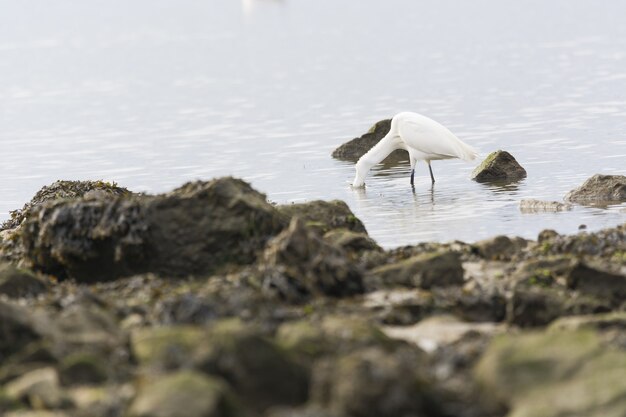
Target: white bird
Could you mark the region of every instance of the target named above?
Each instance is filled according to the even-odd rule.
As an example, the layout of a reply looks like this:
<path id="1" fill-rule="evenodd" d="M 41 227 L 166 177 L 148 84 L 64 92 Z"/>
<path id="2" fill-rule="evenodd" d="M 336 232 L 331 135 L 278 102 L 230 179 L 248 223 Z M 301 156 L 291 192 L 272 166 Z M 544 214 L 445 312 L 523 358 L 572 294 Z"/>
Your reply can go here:
<path id="1" fill-rule="evenodd" d="M 460 140 L 443 125 L 425 116 L 411 112 L 403 112 L 396 115 L 392 118 L 390 132 L 356 162 L 356 175 L 352 187 L 363 187 L 366 176 L 370 169 L 388 156 L 393 150 L 400 149 L 408 150 L 411 169 L 411 175 L 410 184 L 414 186 L 414 178 L 415 166 L 418 160 L 424 160 L 428 165 L 433 185 L 435 181 L 430 163 L 435 160 L 459 158 L 466 161 L 474 160 L 479 155 L 474 149 Z"/>

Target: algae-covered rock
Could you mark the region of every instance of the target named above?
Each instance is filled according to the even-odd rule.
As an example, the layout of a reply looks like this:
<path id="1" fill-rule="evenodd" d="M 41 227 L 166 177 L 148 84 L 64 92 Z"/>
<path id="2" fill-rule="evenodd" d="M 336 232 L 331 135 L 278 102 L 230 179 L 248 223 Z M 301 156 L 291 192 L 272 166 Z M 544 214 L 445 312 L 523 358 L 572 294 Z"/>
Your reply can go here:
<path id="1" fill-rule="evenodd" d="M 473 172 L 471 178 L 479 182 L 515 181 L 525 178 L 527 174 L 525 169 L 521 166 L 511 154 L 505 151 L 499 150 L 490 154 Z"/>
<path id="2" fill-rule="evenodd" d="M 97 355 L 92 354 L 88 352 L 78 352 L 68 356 L 61 361 L 59 368 L 59 377 L 64 386 L 77 385 L 94 385 L 106 382 L 108 375 L 108 363 L 103 360 Z"/>
<path id="3" fill-rule="evenodd" d="M 626 296 L 626 274 L 610 271 L 586 262 L 576 262 L 568 272 L 566 279 L 568 287 L 575 289 L 585 294 L 605 299 L 612 302 L 616 305 L 621 304 Z"/>
<path id="4" fill-rule="evenodd" d="M 626 176 L 622 175 L 606 175 L 596 174 L 587 180 L 579 187 L 571 191 L 566 195 L 565 199 L 572 202 L 583 204 L 604 204 L 617 203 L 626 201 Z"/>
<path id="5" fill-rule="evenodd" d="M 193 371 L 181 371 L 151 381 L 143 386 L 131 406 L 128 413 L 128 417 L 235 417 L 243 415 L 235 406 L 228 387 L 221 379 L 204 375 Z"/>
<path id="6" fill-rule="evenodd" d="M 343 144 L 333 151 L 332 157 L 341 160 L 355 162 L 375 145 L 389 132 L 391 124 L 391 119 L 385 119 L 376 123 L 370 128 L 368 132 L 359 137 L 347 142 Z M 400 150 L 396 150 L 389 155 L 383 162 L 387 163 L 392 162 L 396 162 L 409 159 L 406 151 Z"/>
<path id="7" fill-rule="evenodd" d="M 92 198 L 108 198 L 118 196 L 123 196 L 133 194 L 124 187 L 118 187 L 116 183 L 111 183 L 103 181 L 68 181 L 60 180 L 42 188 L 37 192 L 30 202 L 26 203 L 22 209 L 11 212 L 11 218 L 0 225 L 0 230 L 17 228 L 31 213 L 35 209 L 48 201 L 76 199 L 83 197 Z"/>
<path id="8" fill-rule="evenodd" d="M 519 205 L 521 213 L 529 213 L 552 212 L 557 212 L 566 211 L 571 209 L 571 205 L 555 201 L 544 201 L 532 199 L 524 199 L 520 201 Z"/>
<path id="9" fill-rule="evenodd" d="M 426 289 L 433 287 L 442 287 L 462 284 L 464 271 L 461 263 L 459 253 L 449 251 L 447 252 L 440 252 L 421 254 L 405 260 L 373 269 L 368 279 L 368 285 L 376 287 L 395 286 L 399 286 L 416 287 Z"/>
<path id="10" fill-rule="evenodd" d="M 361 272 L 348 258 L 343 250 L 327 243 L 313 231 L 306 227 L 303 221 L 298 218 L 293 218 L 288 228 L 270 242 L 263 256 L 264 262 L 262 267 L 263 283 L 264 290 L 287 300 L 295 302 L 303 301 L 315 294 L 337 297 L 353 295 L 363 292 Z"/>
<path id="11" fill-rule="evenodd" d="M 139 328 L 132 331 L 130 339 L 131 349 L 133 355 L 142 366 L 165 370 L 170 369 L 175 369 L 189 365 L 192 361 L 193 353 L 198 346 L 209 341 L 209 337 L 206 331 L 198 327 L 192 326 L 162 326 L 164 327 L 146 328 Z"/>
<path id="12" fill-rule="evenodd" d="M 409 349 L 402 349 L 391 354 L 379 348 L 371 348 L 351 353 L 336 359 L 321 361 L 316 364 L 311 394 L 313 402 L 323 405 L 340 415 L 355 417 L 407 416 L 430 416 L 437 415 L 431 408 L 430 388 L 423 359 L 416 351 Z"/>
<path id="13" fill-rule="evenodd" d="M 265 196 L 255 191 L 245 182 L 231 178 L 220 178 L 212 181 L 189 183 L 167 194 L 156 196 L 137 196 L 90 200 L 64 201 L 42 206 L 35 215 L 29 217 L 22 230 L 22 239 L 26 252 L 26 258 L 38 269 L 62 276 L 69 276 L 85 282 L 108 280 L 137 273 L 152 272 L 174 276 L 206 274 L 227 263 L 249 263 L 253 261 L 257 250 L 263 247 L 268 238 L 280 231 L 284 225 L 275 209 L 265 200 Z"/>
<path id="14" fill-rule="evenodd" d="M 320 231 L 322 234 L 335 229 L 347 229 L 354 232 L 367 233 L 363 223 L 355 216 L 346 203 L 340 200 L 326 201 L 319 200 L 306 203 L 280 205 L 276 207 L 284 218 L 288 221 L 296 216 L 302 219 L 308 227 Z"/>
<path id="15" fill-rule="evenodd" d="M 585 315 L 566 317 L 557 320 L 550 325 L 550 330 L 579 330 L 583 329 L 608 330 L 626 330 L 626 312 L 620 312 L 615 312 L 603 314 Z"/>
<path id="16" fill-rule="evenodd" d="M 47 282 L 40 278 L 35 274 L 28 270 L 15 267 L 9 264 L 4 264 L 0 263 L 0 293 L 12 298 L 16 298 L 32 296 L 36 296 L 47 291 L 48 287 Z"/>
<path id="17" fill-rule="evenodd" d="M 483 388 L 483 400 L 491 405 L 510 409 L 508 416 L 517 417 L 553 417 L 564 416 L 579 417 L 622 416 L 626 407 L 626 383 L 623 376 L 626 371 L 626 353 L 612 350 L 602 346 L 598 335 L 588 331 L 556 331 L 552 332 L 500 336 L 495 339 L 484 354 L 476 369 L 476 376 Z"/>

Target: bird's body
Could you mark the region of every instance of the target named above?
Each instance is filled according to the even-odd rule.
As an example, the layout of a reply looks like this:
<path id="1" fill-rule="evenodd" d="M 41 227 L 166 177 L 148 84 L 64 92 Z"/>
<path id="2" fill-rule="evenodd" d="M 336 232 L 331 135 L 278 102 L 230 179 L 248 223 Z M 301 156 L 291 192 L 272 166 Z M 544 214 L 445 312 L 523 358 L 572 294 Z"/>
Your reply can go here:
<path id="1" fill-rule="evenodd" d="M 437 160 L 458 158 L 468 161 L 476 158 L 477 152 L 471 147 L 460 140 L 443 125 L 425 116 L 410 112 L 402 112 L 393 117 L 389 133 L 365 154 L 359 160 L 356 165 L 356 175 L 353 183 L 354 187 L 364 187 L 364 180 L 371 167 L 379 163 L 394 150 L 401 149 L 408 151 L 411 168 L 411 184 L 413 184 L 414 171 L 417 161 L 421 160 L 426 161 L 430 169 L 430 161 Z M 434 184 L 434 179 L 431 168 L 431 178 Z"/>

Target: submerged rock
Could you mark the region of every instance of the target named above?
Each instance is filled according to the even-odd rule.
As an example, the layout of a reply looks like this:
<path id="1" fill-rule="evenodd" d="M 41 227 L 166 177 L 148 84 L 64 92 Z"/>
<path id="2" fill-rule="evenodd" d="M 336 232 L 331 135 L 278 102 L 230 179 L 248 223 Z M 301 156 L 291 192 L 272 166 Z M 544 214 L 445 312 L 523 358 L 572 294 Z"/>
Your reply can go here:
<path id="1" fill-rule="evenodd" d="M 318 230 L 322 234 L 335 229 L 346 229 L 354 232 L 367 233 L 363 223 L 354 215 L 345 202 L 339 200 L 327 201 L 316 200 L 311 202 L 298 204 L 289 204 L 277 206 L 278 211 L 284 216 L 287 223 L 292 218 L 297 216 L 305 222 L 308 227 Z"/>
<path id="2" fill-rule="evenodd" d="M 525 213 L 554 212 L 567 211 L 571 209 L 571 205 L 564 203 L 553 201 L 545 201 L 529 199 L 525 199 L 520 201 L 520 212 Z"/>
<path id="3" fill-rule="evenodd" d="M 604 204 L 617 203 L 626 201 L 626 176 L 620 175 L 606 175 L 596 174 L 587 180 L 579 187 L 571 191 L 566 195 L 565 199 L 572 202 L 583 204 Z"/>
<path id="4" fill-rule="evenodd" d="M 341 160 L 355 162 L 375 145 L 389 132 L 391 124 L 391 119 L 385 119 L 374 124 L 367 133 L 361 136 L 343 144 L 332 152 L 332 157 Z M 382 163 L 396 163 L 400 161 L 408 159 L 408 154 L 402 150 L 394 150 Z"/>
<path id="5" fill-rule="evenodd" d="M 327 243 L 313 231 L 305 226 L 304 222 L 298 218 L 294 218 L 288 228 L 270 242 L 263 256 L 264 262 L 261 268 L 264 290 L 277 295 L 281 298 L 295 302 L 303 301 L 315 294 L 337 297 L 353 295 L 363 292 L 361 272 L 348 258 L 343 250 Z"/>
<path id="6" fill-rule="evenodd" d="M 525 178 L 527 174 L 525 169 L 521 166 L 511 154 L 505 151 L 499 150 L 490 154 L 473 172 L 471 178 L 479 182 L 515 181 Z"/>
<path id="7" fill-rule="evenodd" d="M 265 200 L 265 196 L 252 189 L 246 182 L 231 178 L 221 178 L 212 181 L 189 183 L 167 194 L 156 196 L 140 196 L 90 200 L 62 201 L 42 206 L 35 215 L 29 217 L 22 229 L 21 235 L 27 258 L 37 269 L 61 276 L 68 276 L 84 282 L 102 281 L 139 273 L 150 272 L 174 276 L 206 274 L 228 263 L 250 263 L 269 238 L 285 226 L 275 209 Z"/>

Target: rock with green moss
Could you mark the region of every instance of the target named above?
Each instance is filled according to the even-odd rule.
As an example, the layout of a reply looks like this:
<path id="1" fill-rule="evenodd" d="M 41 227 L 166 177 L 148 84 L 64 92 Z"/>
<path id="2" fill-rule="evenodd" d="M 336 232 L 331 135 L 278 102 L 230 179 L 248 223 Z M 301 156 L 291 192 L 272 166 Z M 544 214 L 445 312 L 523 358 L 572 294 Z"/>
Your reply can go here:
<path id="1" fill-rule="evenodd" d="M 397 343 L 384 334 L 379 328 L 366 319 L 335 316 L 328 316 L 319 321 L 305 320 L 290 322 L 281 325 L 277 331 L 276 340 L 279 345 L 296 357 L 307 363 L 324 356 L 345 353 L 367 347 L 378 347 L 389 349 L 396 347 Z"/>
<path id="2" fill-rule="evenodd" d="M 45 204 L 26 220 L 21 235 L 27 258 L 37 269 L 59 276 L 70 276 L 82 282 L 110 280 L 123 276 L 146 272 L 153 272 L 170 276 L 182 276 L 207 274 L 228 263 L 250 263 L 269 238 L 279 232 L 285 225 L 275 209 L 267 202 L 264 195 L 256 191 L 243 181 L 231 178 L 221 178 L 212 181 L 188 183 L 170 193 L 156 196 L 123 196 L 106 199 L 86 199 Z"/>
<path id="3" fill-rule="evenodd" d="M 325 201 L 318 200 L 306 203 L 278 205 L 277 209 L 286 220 L 287 222 L 294 217 L 298 217 L 302 219 L 308 227 L 318 231 L 322 234 L 335 229 L 346 229 L 354 232 L 367 233 L 363 223 L 355 216 L 346 203 L 340 200 Z"/>
<path id="4" fill-rule="evenodd" d="M 516 160 L 510 153 L 502 150 L 498 150 L 489 154 L 485 160 L 472 172 L 472 179 L 479 182 L 506 182 L 520 180 L 526 177 L 526 171 Z"/>
<path id="5" fill-rule="evenodd" d="M 601 205 L 614 204 L 626 201 L 626 176 L 622 175 L 606 175 L 596 174 L 587 180 L 578 188 L 571 191 L 566 195 L 565 199 L 569 201 L 582 204 Z"/>
<path id="6" fill-rule="evenodd" d="M 606 270 L 601 266 L 597 266 L 591 263 L 579 261 L 575 263 L 566 276 L 566 280 L 568 287 L 589 295 L 606 299 L 612 301 L 615 306 L 621 304 L 626 296 L 626 274 L 616 271 Z"/>
<path id="7" fill-rule="evenodd" d="M 44 293 L 48 290 L 48 283 L 29 270 L 15 267 L 9 264 L 4 264 L 0 263 L 0 293 L 12 298 L 31 297 Z"/>
<path id="8" fill-rule="evenodd" d="M 476 377 L 483 389 L 483 401 L 494 409 L 509 410 L 508 417 L 556 417 L 560 416 L 583 417 L 622 416 L 626 407 L 626 383 L 623 376 L 626 371 L 626 353 L 604 347 L 595 333 L 588 331 L 556 331 L 544 333 L 531 333 L 497 337 L 489 347 L 476 368 Z"/>
<path id="9" fill-rule="evenodd" d="M 356 351 L 341 357 L 321 361 L 316 364 L 311 394 L 311 401 L 324 406 L 339 415 L 357 417 L 402 416 L 425 416 L 438 415 L 433 408 L 434 401 L 430 394 L 430 385 L 424 360 L 418 352 L 409 348 L 401 349 L 391 353 L 379 348 L 370 348 Z"/>
<path id="10" fill-rule="evenodd" d="M 368 287 L 375 288 L 393 286 L 398 286 L 415 287 L 425 289 L 429 289 L 433 287 L 441 287 L 457 285 L 462 285 L 464 272 L 460 257 L 458 253 L 450 251 L 442 251 L 444 252 L 427 253 L 415 256 L 405 260 L 376 268 L 371 271 L 367 279 Z"/>
<path id="11" fill-rule="evenodd" d="M 361 272 L 340 248 L 330 245 L 305 225 L 303 221 L 298 218 L 293 218 L 288 228 L 270 242 L 264 253 L 261 269 L 264 291 L 292 302 L 303 302 L 315 295 L 325 295 L 335 297 L 348 296 L 361 293 L 363 289 Z"/>
<path id="12" fill-rule="evenodd" d="M 375 145 L 389 132 L 391 124 L 391 119 L 384 119 L 374 124 L 366 133 L 359 137 L 351 140 L 343 144 L 334 150 L 332 154 L 333 158 L 346 161 L 355 162 Z M 395 150 L 382 163 L 395 164 L 401 161 L 408 160 L 408 154 L 403 150 Z"/>
<path id="13" fill-rule="evenodd" d="M 128 417 L 236 417 L 244 415 L 235 405 L 234 400 L 227 385 L 221 379 L 205 375 L 192 371 L 181 371 L 146 382 L 140 389 L 128 412 Z"/>
<path id="14" fill-rule="evenodd" d="M 190 326 L 162 326 L 164 327 L 144 328 L 139 328 L 132 331 L 130 339 L 131 349 L 133 355 L 142 366 L 159 370 L 177 369 L 183 367 L 190 366 L 194 350 L 202 344 L 209 342 L 209 336 L 207 332 L 200 327 Z"/>

